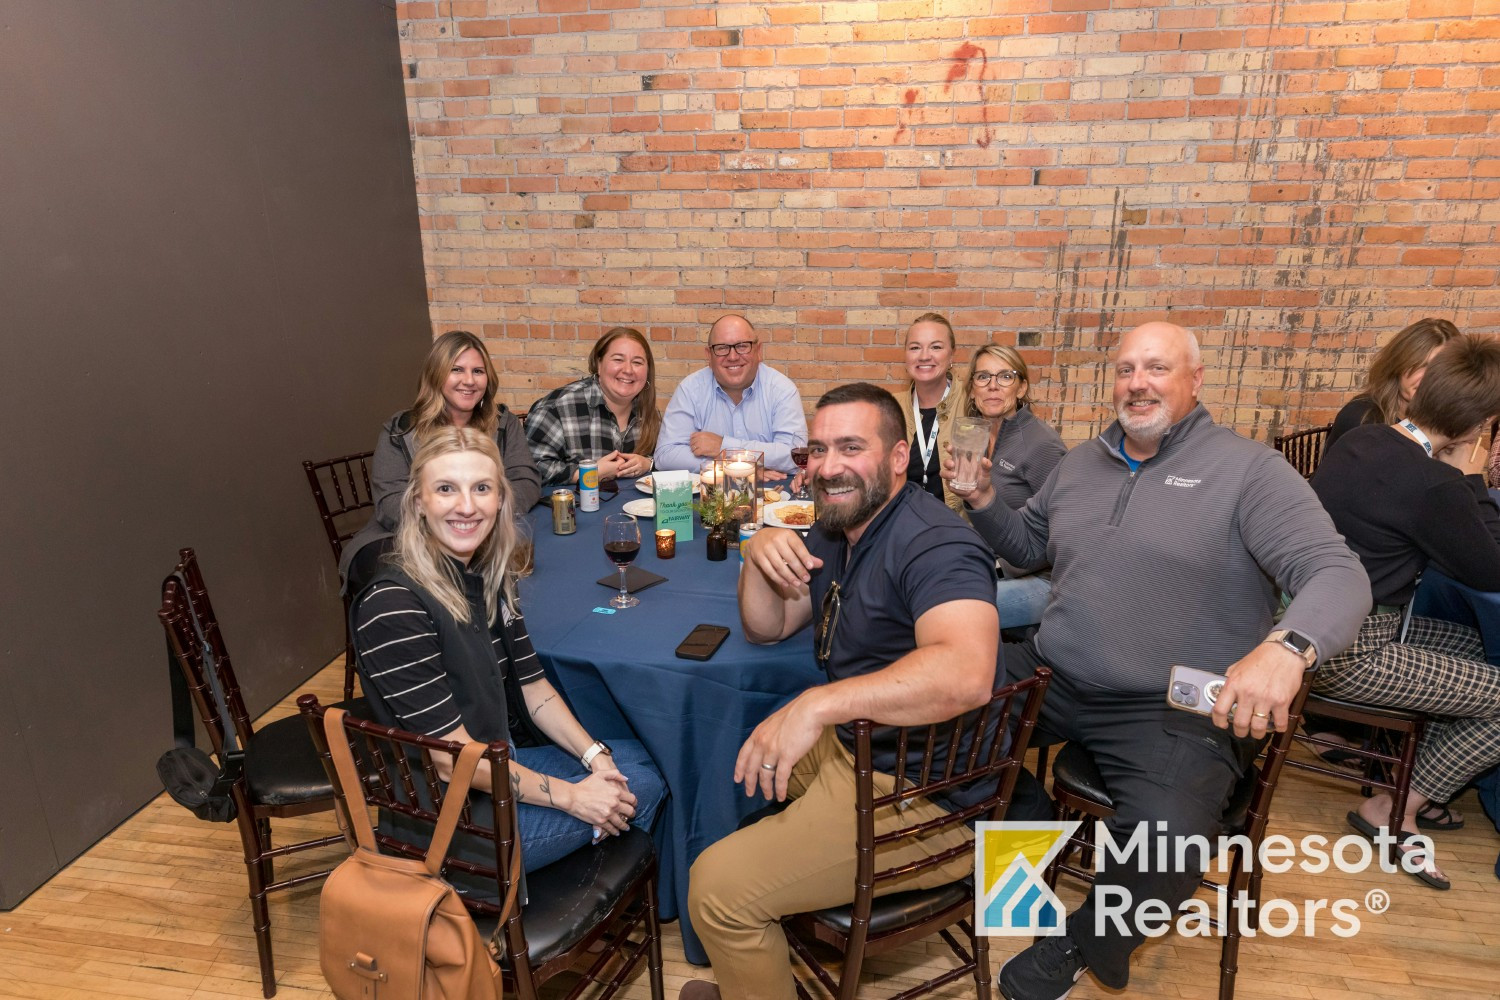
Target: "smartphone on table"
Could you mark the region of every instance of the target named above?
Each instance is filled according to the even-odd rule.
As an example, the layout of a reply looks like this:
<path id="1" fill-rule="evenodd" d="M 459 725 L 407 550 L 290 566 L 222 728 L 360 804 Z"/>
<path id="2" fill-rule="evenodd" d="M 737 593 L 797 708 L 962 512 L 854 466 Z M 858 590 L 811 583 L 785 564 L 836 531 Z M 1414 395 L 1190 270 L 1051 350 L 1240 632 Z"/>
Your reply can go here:
<path id="1" fill-rule="evenodd" d="M 706 661 L 711 658 L 730 633 L 730 629 L 724 626 L 708 624 L 698 624 L 676 649 L 676 657 L 684 659 Z"/>

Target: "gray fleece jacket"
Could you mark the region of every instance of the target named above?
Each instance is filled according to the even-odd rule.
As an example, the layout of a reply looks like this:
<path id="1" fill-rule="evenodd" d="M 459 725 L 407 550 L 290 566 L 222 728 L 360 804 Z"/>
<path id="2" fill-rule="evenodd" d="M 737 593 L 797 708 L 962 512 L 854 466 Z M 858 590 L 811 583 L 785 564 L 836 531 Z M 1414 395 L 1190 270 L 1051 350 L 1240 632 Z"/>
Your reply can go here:
<path id="1" fill-rule="evenodd" d="M 1216 425 L 1201 404 L 1168 431 L 1157 454 L 1132 473 L 1118 449 L 1124 432 L 1117 421 L 1095 439 L 1071 449 L 1036 496 L 1017 512 L 998 502 L 969 514 L 975 527 L 1000 556 L 1017 565 L 1051 562 L 1053 597 L 1042 618 L 1035 644 L 1049 664 L 1078 685 L 1118 693 L 1165 693 L 1174 663 L 1223 673 L 1271 632 L 1279 588 L 1295 596 L 1280 625 L 1312 638 L 1323 661 L 1349 646 L 1371 606 L 1368 578 L 1304 479 L 1275 451 Z"/>

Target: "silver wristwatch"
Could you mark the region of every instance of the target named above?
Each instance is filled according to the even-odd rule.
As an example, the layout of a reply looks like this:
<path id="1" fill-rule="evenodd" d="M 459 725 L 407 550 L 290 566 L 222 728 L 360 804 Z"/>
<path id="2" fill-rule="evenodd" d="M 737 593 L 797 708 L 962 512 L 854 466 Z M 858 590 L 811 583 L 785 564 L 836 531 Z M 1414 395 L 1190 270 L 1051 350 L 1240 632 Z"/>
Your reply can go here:
<path id="1" fill-rule="evenodd" d="M 1303 659 L 1306 669 L 1314 669 L 1317 663 L 1317 652 L 1312 641 L 1299 633 L 1289 629 L 1280 629 L 1272 632 L 1267 636 L 1265 642 L 1279 644 L 1297 654 Z"/>

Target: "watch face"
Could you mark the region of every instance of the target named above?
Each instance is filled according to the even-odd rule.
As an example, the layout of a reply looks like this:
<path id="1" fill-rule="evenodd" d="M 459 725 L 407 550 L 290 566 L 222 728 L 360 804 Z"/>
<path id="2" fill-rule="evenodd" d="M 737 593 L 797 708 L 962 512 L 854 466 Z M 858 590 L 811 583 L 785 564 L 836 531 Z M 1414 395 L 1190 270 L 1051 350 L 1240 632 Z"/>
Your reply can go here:
<path id="1" fill-rule="evenodd" d="M 1293 631 L 1287 631 L 1283 640 L 1284 643 L 1293 648 L 1298 652 L 1305 655 L 1312 646 L 1311 640 Z"/>

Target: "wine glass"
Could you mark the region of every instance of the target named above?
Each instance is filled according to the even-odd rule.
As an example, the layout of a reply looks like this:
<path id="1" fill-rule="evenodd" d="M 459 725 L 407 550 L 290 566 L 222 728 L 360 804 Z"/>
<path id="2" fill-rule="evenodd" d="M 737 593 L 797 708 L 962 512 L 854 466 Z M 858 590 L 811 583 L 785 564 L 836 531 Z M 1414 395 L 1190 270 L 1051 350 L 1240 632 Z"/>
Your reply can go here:
<path id="1" fill-rule="evenodd" d="M 641 543 L 641 536 L 637 518 L 627 514 L 610 514 L 604 518 L 603 537 L 605 554 L 618 569 L 620 578 L 620 592 L 608 602 L 611 607 L 622 609 L 633 607 L 640 603 L 638 599 L 628 594 L 626 587 L 626 568 L 636 559 Z"/>
<path id="2" fill-rule="evenodd" d="M 801 471 L 802 481 L 793 499 L 802 500 L 812 499 L 806 479 L 806 470 L 809 458 L 809 447 L 792 447 L 790 455 L 795 466 Z"/>

